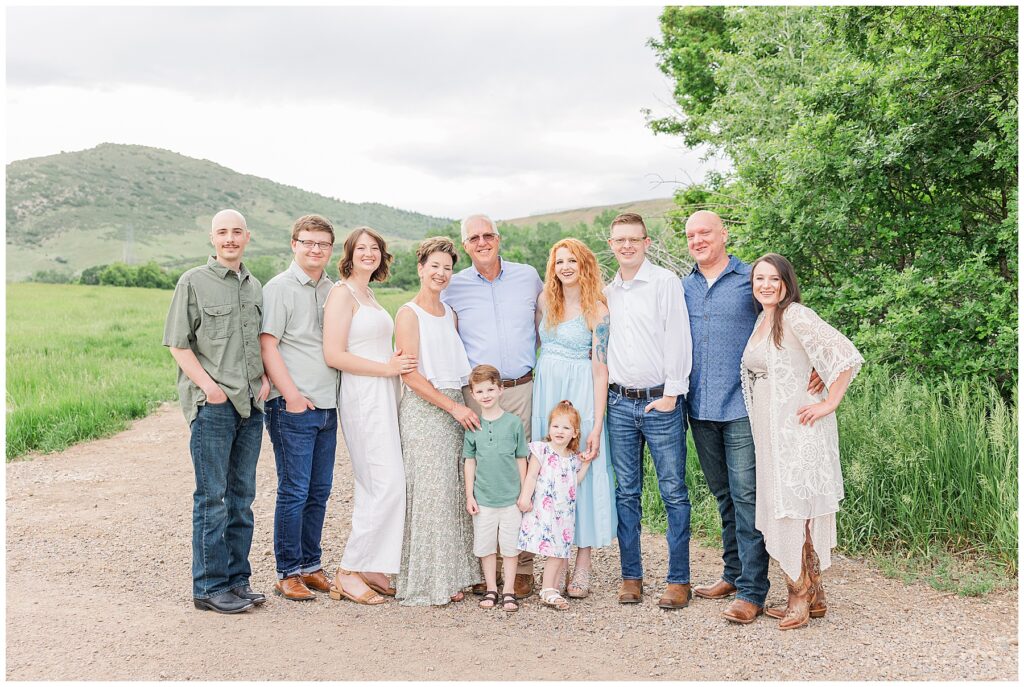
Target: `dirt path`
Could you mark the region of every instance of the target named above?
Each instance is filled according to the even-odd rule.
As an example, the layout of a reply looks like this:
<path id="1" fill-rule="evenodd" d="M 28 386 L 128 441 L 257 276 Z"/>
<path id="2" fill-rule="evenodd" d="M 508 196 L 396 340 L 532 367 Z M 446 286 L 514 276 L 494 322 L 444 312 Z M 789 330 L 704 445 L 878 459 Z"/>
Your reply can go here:
<path id="1" fill-rule="evenodd" d="M 190 514 L 193 480 L 185 426 L 177 407 L 167 405 L 118 436 L 7 466 L 7 679 L 341 680 L 476 679 L 534 680 L 875 679 L 1017 679 L 1017 592 L 999 594 L 979 600 L 950 597 L 923 586 L 906 587 L 862 563 L 838 556 L 826 579 L 830 605 L 827 617 L 800 631 L 781 633 L 768 618 L 746 627 L 731 625 L 718 615 L 726 602 L 696 600 L 688 609 L 666 613 L 655 606 L 666 564 L 664 537 L 645 535 L 646 600 L 636 607 L 616 604 L 618 557 L 614 546 L 595 555 L 595 594 L 562 614 L 540 607 L 533 596 L 516 615 L 478 610 L 474 602 L 439 608 L 403 608 L 392 602 L 377 610 L 322 598 L 302 605 L 270 595 L 274 574 L 271 535 L 276 482 L 272 450 L 267 439 L 259 462 L 252 584 L 270 597 L 264 607 L 235 617 L 193 610 L 190 591 Z M 336 566 L 346 537 L 352 491 L 348 459 L 340 454 L 324 537 L 325 561 Z M 712 581 L 720 570 L 719 551 L 694 545 L 692 552 L 693 580 Z M 773 563 L 771 602 L 785 595 L 780 573 Z"/>

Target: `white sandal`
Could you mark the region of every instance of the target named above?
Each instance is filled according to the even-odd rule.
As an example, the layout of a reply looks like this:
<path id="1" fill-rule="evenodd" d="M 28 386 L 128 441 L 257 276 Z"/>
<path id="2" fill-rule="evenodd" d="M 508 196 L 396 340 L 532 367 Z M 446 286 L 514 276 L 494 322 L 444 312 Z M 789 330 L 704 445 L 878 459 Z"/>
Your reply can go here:
<path id="1" fill-rule="evenodd" d="M 579 599 L 586 598 L 590 592 L 590 570 L 583 570 L 576 568 L 573 573 L 572 579 L 568 586 L 567 592 L 568 598 Z"/>
<path id="2" fill-rule="evenodd" d="M 558 590 L 554 588 L 545 588 L 540 590 L 540 598 L 543 604 L 549 607 L 562 611 L 569 610 L 570 605 L 566 599 L 562 597 Z"/>

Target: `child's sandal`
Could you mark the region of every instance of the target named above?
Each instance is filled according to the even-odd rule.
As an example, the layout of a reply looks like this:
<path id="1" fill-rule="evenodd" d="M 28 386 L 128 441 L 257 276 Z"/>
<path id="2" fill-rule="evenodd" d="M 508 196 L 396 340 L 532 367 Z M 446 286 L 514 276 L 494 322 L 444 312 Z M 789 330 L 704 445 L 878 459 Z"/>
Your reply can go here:
<path id="1" fill-rule="evenodd" d="M 567 600 L 561 596 L 558 590 L 554 588 L 545 588 L 540 591 L 540 598 L 543 604 L 554 609 L 562 611 L 568 610 L 570 606 Z"/>
<path id="2" fill-rule="evenodd" d="M 572 580 L 568 586 L 567 594 L 570 598 L 577 599 L 582 599 L 588 597 L 590 590 L 590 570 L 585 570 L 575 569 L 573 575 Z"/>
<path id="3" fill-rule="evenodd" d="M 481 599 L 478 603 L 479 607 L 483 609 L 494 609 L 498 601 L 498 594 L 497 590 L 487 590 L 483 595 Z"/>
<path id="4" fill-rule="evenodd" d="M 503 610 L 509 613 L 519 611 L 519 605 L 514 593 L 503 593 L 501 605 Z"/>

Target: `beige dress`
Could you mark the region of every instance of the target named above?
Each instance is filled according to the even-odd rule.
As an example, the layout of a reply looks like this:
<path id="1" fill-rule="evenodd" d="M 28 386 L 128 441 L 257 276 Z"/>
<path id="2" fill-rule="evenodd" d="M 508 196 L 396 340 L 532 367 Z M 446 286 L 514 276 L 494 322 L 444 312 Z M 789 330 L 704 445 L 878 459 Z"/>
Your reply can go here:
<path id="1" fill-rule="evenodd" d="M 835 514 L 844 495 L 838 448 L 838 431 L 835 414 L 827 415 L 810 426 L 799 424 L 797 408 L 824 400 L 830 387 L 842 372 L 851 368 L 855 377 L 864 360 L 849 340 L 822 320 L 810 309 L 800 304 L 792 304 L 784 311 L 782 348 L 776 348 L 770 336 L 756 341 L 757 325 L 744 351 L 742 361 L 741 380 L 755 444 L 757 493 L 755 524 L 764 537 L 767 552 L 779 562 L 784 572 L 795 580 L 800 574 L 805 522 L 810 521 L 811 538 L 823 570 L 830 566 L 830 550 L 836 543 Z M 805 390 L 812 369 L 817 370 L 826 387 L 826 391 L 816 397 Z"/>

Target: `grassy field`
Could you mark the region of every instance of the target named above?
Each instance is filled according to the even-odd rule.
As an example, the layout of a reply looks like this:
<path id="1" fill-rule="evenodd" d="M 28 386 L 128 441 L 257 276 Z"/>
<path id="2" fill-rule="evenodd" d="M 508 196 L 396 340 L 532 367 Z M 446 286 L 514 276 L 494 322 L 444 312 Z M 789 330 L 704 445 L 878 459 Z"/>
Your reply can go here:
<path id="1" fill-rule="evenodd" d="M 145 415 L 162 402 L 176 398 L 176 366 L 162 343 L 163 326 L 172 293 L 166 290 L 89 286 L 8 283 L 7 288 L 7 375 L 6 460 L 34 451 L 58 451 L 76 442 L 108 436 L 126 427 L 129 421 Z M 379 300 L 392 313 L 413 295 L 407 292 L 381 289 Z"/>
<path id="2" fill-rule="evenodd" d="M 868 366 L 853 383 L 839 410 L 840 444 L 845 493 L 837 518 L 838 548 L 846 554 L 872 557 L 890 574 L 908 579 L 922 579 L 943 590 L 975 595 L 1016 583 L 1018 544 L 1018 428 L 1016 399 L 1008 405 L 992 387 L 979 383 L 952 383 L 928 384 L 893 376 L 884 368 Z M 693 535 L 708 542 L 720 541 L 720 522 L 716 503 L 704 481 L 691 438 L 688 443 L 687 482 L 690 489 Z M 653 466 L 648 455 L 645 470 L 644 523 L 663 532 L 666 526 L 665 509 L 657 492 Z"/>

